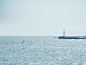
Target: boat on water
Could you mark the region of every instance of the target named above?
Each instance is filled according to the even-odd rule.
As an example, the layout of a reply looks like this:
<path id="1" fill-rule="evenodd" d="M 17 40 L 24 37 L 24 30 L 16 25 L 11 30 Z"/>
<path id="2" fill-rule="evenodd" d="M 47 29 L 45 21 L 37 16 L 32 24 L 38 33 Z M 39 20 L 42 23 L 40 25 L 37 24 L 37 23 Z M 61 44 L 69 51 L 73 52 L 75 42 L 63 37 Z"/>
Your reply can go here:
<path id="1" fill-rule="evenodd" d="M 65 36 L 65 29 L 63 32 L 63 36 L 59 36 L 58 39 L 86 39 L 86 36 Z"/>

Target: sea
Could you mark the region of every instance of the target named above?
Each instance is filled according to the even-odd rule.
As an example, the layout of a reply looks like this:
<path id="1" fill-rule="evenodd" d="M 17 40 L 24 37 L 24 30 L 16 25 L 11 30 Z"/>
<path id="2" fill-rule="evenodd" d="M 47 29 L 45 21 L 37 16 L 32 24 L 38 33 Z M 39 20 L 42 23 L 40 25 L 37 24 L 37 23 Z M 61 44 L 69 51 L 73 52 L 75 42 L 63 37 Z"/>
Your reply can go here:
<path id="1" fill-rule="evenodd" d="M 0 65 L 86 65 L 86 39 L 58 39 L 57 37 L 49 36 L 0 36 Z"/>

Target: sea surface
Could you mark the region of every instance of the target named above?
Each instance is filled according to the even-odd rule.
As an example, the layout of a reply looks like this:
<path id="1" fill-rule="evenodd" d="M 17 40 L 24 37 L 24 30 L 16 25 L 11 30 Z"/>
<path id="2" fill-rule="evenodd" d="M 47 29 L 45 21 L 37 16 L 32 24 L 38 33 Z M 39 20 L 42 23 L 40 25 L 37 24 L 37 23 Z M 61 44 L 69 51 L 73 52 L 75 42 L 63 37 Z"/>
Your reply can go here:
<path id="1" fill-rule="evenodd" d="M 53 38 L 53 36 L 0 36 L 0 65 L 86 65 L 86 39 L 63 39 Z M 23 40 L 25 40 L 24 43 L 23 42 L 22 44 Z"/>

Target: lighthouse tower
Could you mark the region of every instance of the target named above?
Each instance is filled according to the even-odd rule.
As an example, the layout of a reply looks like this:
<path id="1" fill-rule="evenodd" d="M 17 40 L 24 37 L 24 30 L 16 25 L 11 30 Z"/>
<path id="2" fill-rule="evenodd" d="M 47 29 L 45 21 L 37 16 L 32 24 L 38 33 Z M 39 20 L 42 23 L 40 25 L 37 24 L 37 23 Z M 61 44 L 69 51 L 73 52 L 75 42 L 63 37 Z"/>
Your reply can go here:
<path id="1" fill-rule="evenodd" d="M 63 30 L 63 36 L 65 36 L 65 30 Z"/>

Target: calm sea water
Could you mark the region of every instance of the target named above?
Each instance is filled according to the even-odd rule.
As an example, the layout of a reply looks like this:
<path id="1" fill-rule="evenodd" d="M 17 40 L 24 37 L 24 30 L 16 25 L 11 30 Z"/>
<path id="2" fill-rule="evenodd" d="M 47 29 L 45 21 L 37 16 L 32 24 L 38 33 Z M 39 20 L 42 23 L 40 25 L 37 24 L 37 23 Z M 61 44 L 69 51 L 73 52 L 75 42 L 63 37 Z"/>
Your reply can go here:
<path id="1" fill-rule="evenodd" d="M 3 36 L 1 37 L 0 38 L 0 65 L 86 65 L 86 39 L 80 39 L 82 40 L 78 39 L 75 40 L 71 39 L 61 39 L 45 36 L 13 36 L 15 37 L 11 36 Z M 23 44 L 21 44 L 23 40 L 25 40 Z"/>

